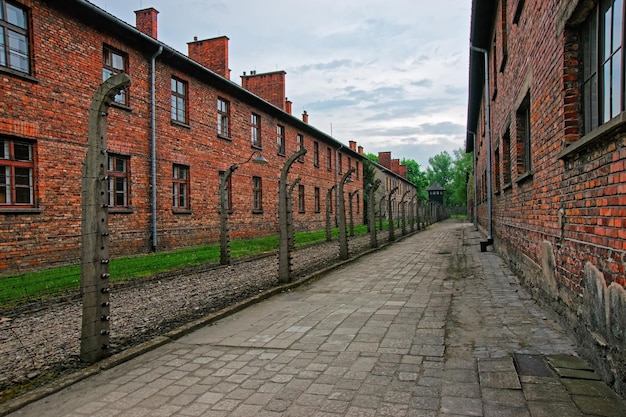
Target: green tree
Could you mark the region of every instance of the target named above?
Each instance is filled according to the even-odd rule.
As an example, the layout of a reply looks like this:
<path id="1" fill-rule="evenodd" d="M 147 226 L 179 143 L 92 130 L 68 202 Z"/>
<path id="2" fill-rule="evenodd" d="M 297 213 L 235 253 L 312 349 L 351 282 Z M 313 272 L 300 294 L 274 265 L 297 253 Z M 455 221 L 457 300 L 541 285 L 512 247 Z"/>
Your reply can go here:
<path id="1" fill-rule="evenodd" d="M 452 158 L 446 150 L 428 159 L 430 166 L 427 170 L 426 175 L 428 180 L 429 186 L 436 182 L 441 186 L 447 190 L 452 180 Z"/>
<path id="2" fill-rule="evenodd" d="M 428 186 L 428 180 L 425 172 L 420 169 L 419 163 L 414 160 L 404 158 L 401 160 L 401 164 L 407 166 L 407 179 L 412 183 L 417 186 L 418 193 L 419 197 L 426 199 L 428 196 L 426 190 Z"/>
<path id="3" fill-rule="evenodd" d="M 463 207 L 467 205 L 467 183 L 468 179 L 472 174 L 473 166 L 471 153 L 465 153 L 462 148 L 454 149 L 454 158 L 452 168 L 452 180 L 449 186 L 449 204 L 453 206 L 461 206 Z"/>

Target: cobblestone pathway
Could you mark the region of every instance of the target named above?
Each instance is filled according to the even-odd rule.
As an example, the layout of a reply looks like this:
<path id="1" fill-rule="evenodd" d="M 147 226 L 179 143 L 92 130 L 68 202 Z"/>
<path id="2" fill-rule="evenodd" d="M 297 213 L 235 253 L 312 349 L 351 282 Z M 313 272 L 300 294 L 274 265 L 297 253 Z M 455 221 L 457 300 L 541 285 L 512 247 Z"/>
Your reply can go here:
<path id="1" fill-rule="evenodd" d="M 527 296 L 511 273 L 494 253 L 479 253 L 478 236 L 471 224 L 450 220 L 346 265 L 299 289 L 273 297 L 122 364 L 91 377 L 16 411 L 12 416 L 63 416 L 80 417 L 96 415 L 141 416 L 319 416 L 585 416 L 589 415 L 624 416 L 625 403 L 598 380 L 584 362 L 576 357 L 575 345 L 553 319 Z"/>

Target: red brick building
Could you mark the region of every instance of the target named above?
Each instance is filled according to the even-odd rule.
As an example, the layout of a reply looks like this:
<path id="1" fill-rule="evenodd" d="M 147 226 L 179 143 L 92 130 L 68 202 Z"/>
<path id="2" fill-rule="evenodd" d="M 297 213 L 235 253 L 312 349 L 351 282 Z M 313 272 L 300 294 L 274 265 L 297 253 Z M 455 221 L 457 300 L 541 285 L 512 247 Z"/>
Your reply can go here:
<path id="1" fill-rule="evenodd" d="M 620 0 L 587 1 L 583 0 L 473 0 L 472 11 L 467 151 L 474 153 L 476 162 L 475 181 L 478 224 L 493 241 L 493 246 L 510 264 L 537 296 L 548 302 L 572 328 L 585 351 L 616 389 L 626 392 L 626 291 L 626 118 L 624 42 L 624 3 Z"/>
<path id="2" fill-rule="evenodd" d="M 218 189 L 221 175 L 234 163 L 241 164 L 231 177 L 229 196 L 231 238 L 277 234 L 278 181 L 284 162 L 302 146 L 308 153 L 291 167 L 290 179 L 302 178 L 293 191 L 295 230 L 315 230 L 325 228 L 326 191 L 338 182 L 343 172 L 354 166 L 353 182 L 345 184 L 345 194 L 363 189 L 363 155 L 355 145 L 346 146 L 308 124 L 308 114 L 295 118 L 285 94 L 285 72 L 243 75 L 241 86 L 231 81 L 228 63 L 228 37 L 191 41 L 187 56 L 158 41 L 157 10 L 138 10 L 136 28 L 127 24 L 86 1 L 1 0 L 0 35 L 4 37 L 0 53 L 0 274 L 77 261 L 79 256 L 81 209 L 81 170 L 86 151 L 89 107 L 97 87 L 110 75 L 124 70 L 131 78 L 132 85 L 117 96 L 108 114 L 109 212 L 112 254 L 117 255 L 159 251 L 219 241 Z M 265 165 L 245 163 L 256 151 L 269 162 Z M 362 193 L 353 202 L 362 222 Z"/>

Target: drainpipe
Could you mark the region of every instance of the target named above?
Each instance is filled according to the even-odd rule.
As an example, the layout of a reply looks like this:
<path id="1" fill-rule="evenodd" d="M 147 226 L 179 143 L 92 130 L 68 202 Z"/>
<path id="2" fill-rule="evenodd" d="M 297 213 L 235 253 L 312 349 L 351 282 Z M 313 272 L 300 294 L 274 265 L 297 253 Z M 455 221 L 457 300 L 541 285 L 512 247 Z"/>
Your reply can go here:
<path id="1" fill-rule="evenodd" d="M 488 233 L 487 242 L 481 242 L 481 251 L 486 251 L 486 246 L 493 245 L 492 224 L 492 193 L 491 174 L 492 170 L 491 161 L 491 146 L 490 123 L 490 99 L 489 76 L 488 53 L 486 49 L 476 47 L 470 44 L 470 49 L 474 51 L 482 53 L 484 57 L 485 85 L 486 126 L 487 146 L 487 170 L 488 214 Z"/>
<path id="2" fill-rule="evenodd" d="M 476 168 L 477 170 L 476 161 L 476 133 L 471 131 L 467 131 L 472 135 L 473 139 L 473 156 L 472 154 L 473 162 L 473 220 L 476 232 L 478 230 L 477 207 L 477 177 Z"/>
<path id="3" fill-rule="evenodd" d="M 158 50 L 151 58 L 151 141 L 151 180 L 152 194 L 151 199 L 152 213 L 152 217 L 151 221 L 152 225 L 152 250 L 157 251 L 157 183 L 156 160 L 156 121 L 155 74 L 156 58 L 163 52 L 163 47 L 159 46 Z"/>

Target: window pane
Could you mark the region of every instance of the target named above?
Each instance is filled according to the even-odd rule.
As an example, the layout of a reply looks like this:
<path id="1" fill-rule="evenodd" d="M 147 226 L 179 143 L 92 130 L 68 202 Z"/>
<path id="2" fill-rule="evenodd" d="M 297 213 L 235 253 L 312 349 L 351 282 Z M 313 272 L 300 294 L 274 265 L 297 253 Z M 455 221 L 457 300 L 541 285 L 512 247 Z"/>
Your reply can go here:
<path id="1" fill-rule="evenodd" d="M 28 44 L 26 36 L 19 34 L 9 30 L 9 66 L 14 69 L 24 72 L 28 72 L 29 68 L 28 55 Z"/>
<path id="2" fill-rule="evenodd" d="M 4 140 L 0 140 L 0 159 L 9 159 L 9 142 Z"/>
<path id="3" fill-rule="evenodd" d="M 175 79 L 171 79 L 171 91 L 174 92 L 176 91 L 176 81 Z"/>
<path id="4" fill-rule="evenodd" d="M 16 167 L 15 170 L 15 185 L 18 186 L 30 186 L 31 184 L 31 169 L 27 168 L 22 168 Z"/>
<path id="5" fill-rule="evenodd" d="M 612 104 L 611 117 L 617 116 L 620 112 L 622 108 L 621 101 L 621 51 L 617 51 L 614 56 L 612 62 Z"/>
<path id="6" fill-rule="evenodd" d="M 10 183 L 9 185 L 10 177 L 10 171 L 9 167 L 0 167 L 0 204 L 5 204 L 10 203 Z"/>
<path id="7" fill-rule="evenodd" d="M 116 69 L 123 71 L 125 70 L 124 62 L 124 58 L 120 55 L 115 53 L 112 53 L 112 61 L 111 66 Z"/>
<path id="8" fill-rule="evenodd" d="M 24 161 L 31 161 L 32 159 L 31 148 L 30 144 L 21 142 L 14 142 L 14 154 L 15 160 Z"/>
<path id="9" fill-rule="evenodd" d="M 605 60 L 611 55 L 612 48 L 611 47 L 611 38 L 612 33 L 611 28 L 612 13 L 612 9 L 610 5 L 611 2 L 605 2 L 602 12 L 603 20 L 603 45 L 602 50 L 603 54 L 602 59 Z"/>
<path id="10" fill-rule="evenodd" d="M 0 26 L 0 65 L 5 66 L 6 66 L 6 53 L 5 42 L 4 37 L 5 39 L 4 32 L 4 28 Z"/>
<path id="11" fill-rule="evenodd" d="M 32 170 L 28 168 L 15 168 L 15 194 L 17 204 L 32 204 Z"/>
<path id="12" fill-rule="evenodd" d="M 613 41 L 613 51 L 616 51 L 620 47 L 622 43 L 621 39 L 622 33 L 622 14 L 623 0 L 616 0 L 613 6 L 613 27 L 612 33 Z"/>
<path id="13" fill-rule="evenodd" d="M 602 122 L 605 123 L 610 120 L 611 116 L 611 108 L 610 110 L 611 102 L 611 67 L 610 62 L 603 66 L 603 84 L 602 88 L 603 102 Z"/>
<path id="14" fill-rule="evenodd" d="M 6 19 L 9 23 L 19 27 L 23 29 L 27 29 L 27 24 L 26 15 L 25 11 L 7 3 L 6 5 L 7 11 L 7 19 Z"/>

